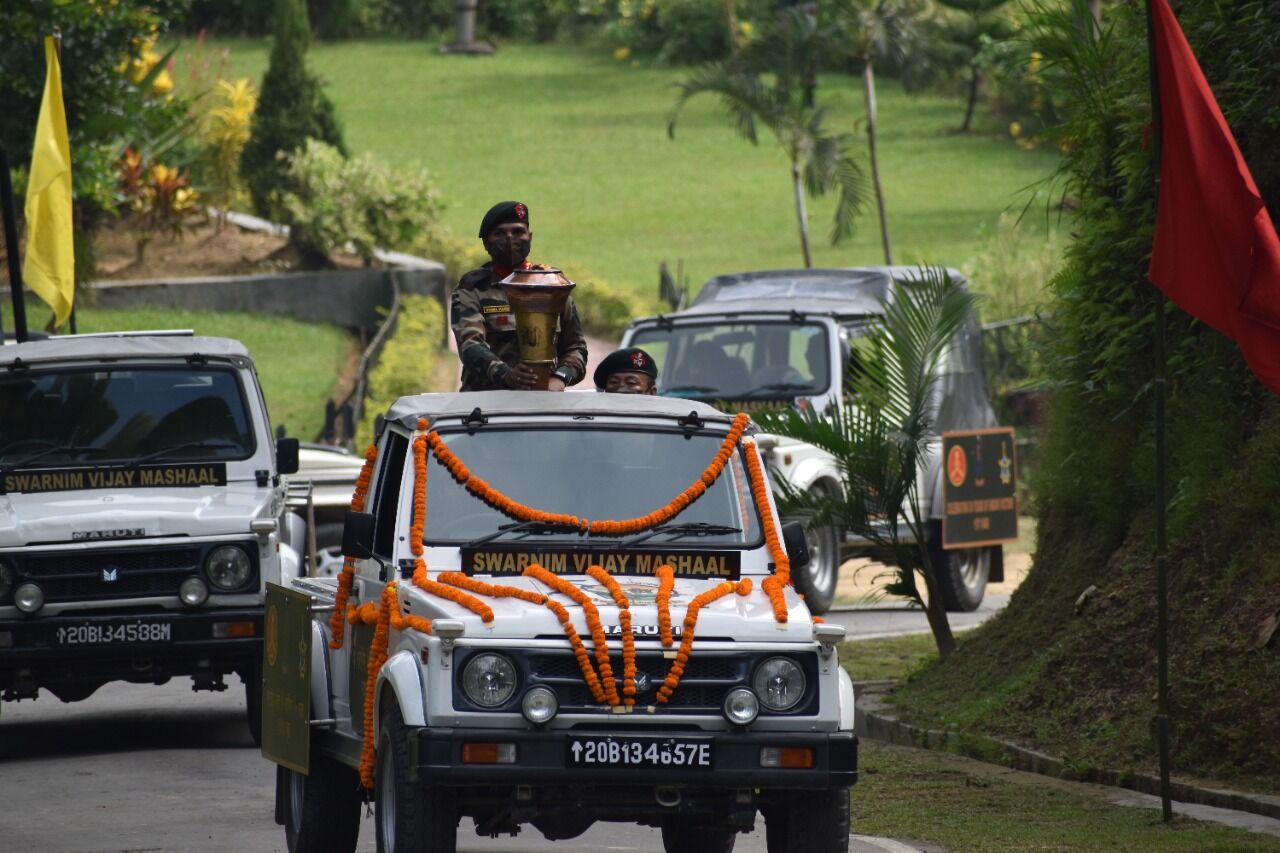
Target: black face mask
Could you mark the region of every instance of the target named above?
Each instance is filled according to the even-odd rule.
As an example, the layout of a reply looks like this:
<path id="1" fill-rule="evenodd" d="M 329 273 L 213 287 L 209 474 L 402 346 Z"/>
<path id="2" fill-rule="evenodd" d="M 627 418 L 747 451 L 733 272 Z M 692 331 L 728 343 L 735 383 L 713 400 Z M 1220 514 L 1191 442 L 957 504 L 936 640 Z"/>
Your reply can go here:
<path id="1" fill-rule="evenodd" d="M 515 268 L 521 265 L 528 257 L 531 247 L 532 236 L 528 235 L 524 237 L 500 237 L 493 239 L 486 239 L 483 245 L 495 264 L 499 266 Z"/>

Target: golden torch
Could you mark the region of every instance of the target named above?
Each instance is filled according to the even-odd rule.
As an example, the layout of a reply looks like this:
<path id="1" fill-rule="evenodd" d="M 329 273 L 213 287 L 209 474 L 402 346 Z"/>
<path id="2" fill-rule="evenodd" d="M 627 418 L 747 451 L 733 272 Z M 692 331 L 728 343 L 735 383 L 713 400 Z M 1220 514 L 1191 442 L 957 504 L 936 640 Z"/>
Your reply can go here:
<path id="1" fill-rule="evenodd" d="M 556 364 L 557 355 L 555 337 L 558 319 L 575 284 L 557 268 L 546 267 L 529 269 L 517 269 L 500 282 L 503 287 L 516 318 L 517 334 L 521 360 L 533 368 L 537 376 L 534 390 L 547 390 L 550 376 Z"/>

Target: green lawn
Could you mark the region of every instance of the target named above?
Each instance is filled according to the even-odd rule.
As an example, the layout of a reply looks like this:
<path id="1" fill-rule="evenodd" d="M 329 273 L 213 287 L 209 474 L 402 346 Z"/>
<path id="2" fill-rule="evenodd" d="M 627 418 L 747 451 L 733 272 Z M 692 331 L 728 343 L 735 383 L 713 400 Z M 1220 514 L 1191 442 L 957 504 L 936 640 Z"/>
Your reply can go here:
<path id="1" fill-rule="evenodd" d="M 254 358 L 273 426 L 285 425 L 290 435 L 311 441 L 323 426 L 324 404 L 331 392 L 352 344 L 349 334 L 337 326 L 305 323 L 281 317 L 230 313 L 189 312 L 165 309 L 101 310 L 79 306 L 76 311 L 78 333 L 144 329 L 191 329 L 200 335 L 228 337 L 242 341 Z"/>
<path id="2" fill-rule="evenodd" d="M 455 233 L 470 239 L 489 204 L 510 197 L 529 203 L 536 237 L 535 260 L 582 264 L 607 280 L 648 288 L 656 286 L 658 262 L 682 260 L 695 288 L 710 275 L 737 270 L 801 265 L 786 157 L 769 138 L 755 148 L 735 135 L 716 101 L 705 95 L 688 104 L 672 141 L 666 135 L 666 118 L 675 98 L 672 86 L 687 70 L 637 67 L 585 49 L 562 45 L 506 45 L 492 57 L 443 56 L 432 43 L 375 41 L 312 45 L 309 66 L 326 80 L 353 152 L 370 152 L 395 165 L 429 167 L 448 201 L 447 222 Z M 931 94 L 906 95 L 896 82 L 880 81 L 880 149 L 896 258 L 901 264 L 925 261 L 967 267 L 982 250 L 1003 210 L 1020 211 L 1029 198 L 1022 190 L 1049 175 L 1058 160 L 1051 150 L 1019 150 L 992 118 L 978 122 L 980 134 L 955 135 L 963 104 Z M 814 206 L 812 216 L 817 265 L 871 264 L 882 260 L 873 206 L 861 220 L 855 240 L 835 250 L 826 244 L 833 203 L 825 199 Z M 831 76 L 823 79 L 821 94 L 834 124 L 853 131 L 862 114 L 860 85 L 851 77 Z M 234 40 L 216 44 L 231 49 L 227 73 L 261 78 L 268 57 L 266 40 Z M 1043 232 L 1025 238 L 1044 244 Z"/>

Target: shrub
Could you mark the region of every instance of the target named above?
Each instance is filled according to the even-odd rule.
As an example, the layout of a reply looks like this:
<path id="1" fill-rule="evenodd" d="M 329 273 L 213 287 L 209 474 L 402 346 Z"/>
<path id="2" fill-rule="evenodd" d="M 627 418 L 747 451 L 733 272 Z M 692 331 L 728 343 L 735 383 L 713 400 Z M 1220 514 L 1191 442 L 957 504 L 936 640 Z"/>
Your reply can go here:
<path id="1" fill-rule="evenodd" d="M 394 172 L 368 155 L 346 160 L 338 149 L 313 139 L 307 141 L 304 149 L 289 159 L 287 175 L 290 189 L 281 194 L 281 205 L 291 226 L 291 241 L 308 252 L 324 256 L 349 243 L 366 264 L 372 263 L 374 250 L 381 248 L 403 250 L 411 247 L 420 233 L 430 230 L 438 219 L 443 206 L 426 170 L 401 170 Z"/>
<path id="2" fill-rule="evenodd" d="M 255 213 L 274 219 L 280 215 L 279 196 L 287 187 L 288 162 L 278 155 L 293 153 L 309 139 L 316 139 L 336 148 L 344 157 L 347 152 L 333 106 L 324 93 L 319 80 L 306 71 L 305 55 L 310 35 L 306 9 L 301 0 L 277 0 L 275 12 L 275 38 L 257 109 L 251 127 L 251 136 L 241 156 L 241 171 L 249 190 Z"/>
<path id="3" fill-rule="evenodd" d="M 202 165 L 204 169 L 202 185 L 205 189 L 206 202 L 220 209 L 220 226 L 227 209 L 233 206 L 242 188 L 239 166 L 241 155 L 250 135 L 250 127 L 257 102 L 257 95 L 251 82 L 243 78 L 234 82 L 219 79 L 212 90 L 201 102 L 202 117 L 199 126 L 199 135 L 205 149 Z"/>
<path id="4" fill-rule="evenodd" d="M 356 446 L 362 448 L 373 442 L 375 421 L 398 397 L 430 391 L 437 362 L 442 351 L 445 319 L 443 306 L 433 297 L 409 294 L 402 296 L 400 313 L 394 334 L 385 346 L 377 363 L 369 373 L 361 420 L 357 429 Z"/>
<path id="5" fill-rule="evenodd" d="M 648 297 L 629 289 L 616 286 L 582 268 L 570 264 L 565 267 L 565 274 L 577 284 L 572 294 L 584 329 L 588 334 L 612 340 L 618 339 L 629 322 L 636 317 L 656 314 L 662 312 L 666 306 L 655 295 Z"/>

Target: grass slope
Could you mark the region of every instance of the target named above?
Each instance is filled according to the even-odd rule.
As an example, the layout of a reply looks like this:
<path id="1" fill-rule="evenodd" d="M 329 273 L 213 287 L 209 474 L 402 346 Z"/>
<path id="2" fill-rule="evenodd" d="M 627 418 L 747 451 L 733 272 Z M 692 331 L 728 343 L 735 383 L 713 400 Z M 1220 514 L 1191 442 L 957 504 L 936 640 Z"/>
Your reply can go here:
<path id="1" fill-rule="evenodd" d="M 356 42 L 312 45 L 307 62 L 322 78 L 343 122 L 349 147 L 399 166 L 425 166 L 433 172 L 449 206 L 445 219 L 456 235 L 471 238 L 486 207 L 501 199 L 518 198 L 530 204 L 536 237 L 534 259 L 581 264 L 609 280 L 635 287 L 655 288 L 658 262 L 683 260 L 693 288 L 712 275 L 746 269 L 801 266 L 787 161 L 769 136 L 757 148 L 737 137 L 714 99 L 703 96 L 691 102 L 680 119 L 675 140 L 666 137 L 666 119 L 674 101 L 673 85 L 687 70 L 635 68 L 582 48 L 562 45 L 506 45 L 492 57 L 443 56 L 427 42 Z M 960 101 L 929 94 L 907 96 L 895 81 L 882 80 L 879 89 L 879 145 L 896 260 L 965 266 L 978 254 L 1004 209 L 1021 210 L 1028 197 L 1019 191 L 1049 175 L 1058 161 L 1051 150 L 1023 151 L 992 120 L 979 121 L 978 134 L 953 135 L 963 113 Z M 836 250 L 827 245 L 833 199 L 813 204 L 811 219 L 816 265 L 872 264 L 883 261 L 873 204 L 860 220 L 856 239 Z M 828 76 L 819 91 L 834 125 L 863 136 L 861 88 L 852 77 Z M 227 73 L 261 79 L 268 53 L 265 39 L 218 42 L 231 50 Z M 189 45 L 178 52 L 179 80 Z"/>
<path id="2" fill-rule="evenodd" d="M 1157 763 L 1152 723 L 1156 710 L 1155 590 L 1151 512 L 1146 512 L 1117 543 L 1095 530 L 1080 530 L 1067 518 L 1041 517 L 1042 537 L 1033 569 L 1004 611 L 967 637 L 946 665 L 925 666 L 894 695 L 895 703 L 917 721 L 1008 736 L 1068 758 L 1083 775 L 1092 767 L 1153 771 Z M 1199 500 L 1194 523 L 1177 530 L 1169 547 L 1171 762 L 1176 775 L 1214 779 L 1265 792 L 1280 791 L 1280 693 L 1280 566 L 1273 543 L 1280 539 L 1280 523 L 1273 508 L 1280 502 L 1280 405 L 1273 404 L 1237 458 L 1222 469 L 1214 490 Z M 1091 584 L 1099 589 L 1077 612 L 1076 599 Z"/>
<path id="3" fill-rule="evenodd" d="M 191 312 L 167 309 L 103 310 L 79 306 L 77 310 L 77 330 L 81 333 L 125 330 L 186 328 L 202 335 L 234 338 L 244 343 L 254 358 L 273 426 L 285 425 L 290 435 L 306 440 L 312 440 L 323 426 L 324 402 L 329 396 L 352 345 L 348 333 L 336 326 L 304 323 L 282 317 L 229 313 Z"/>

